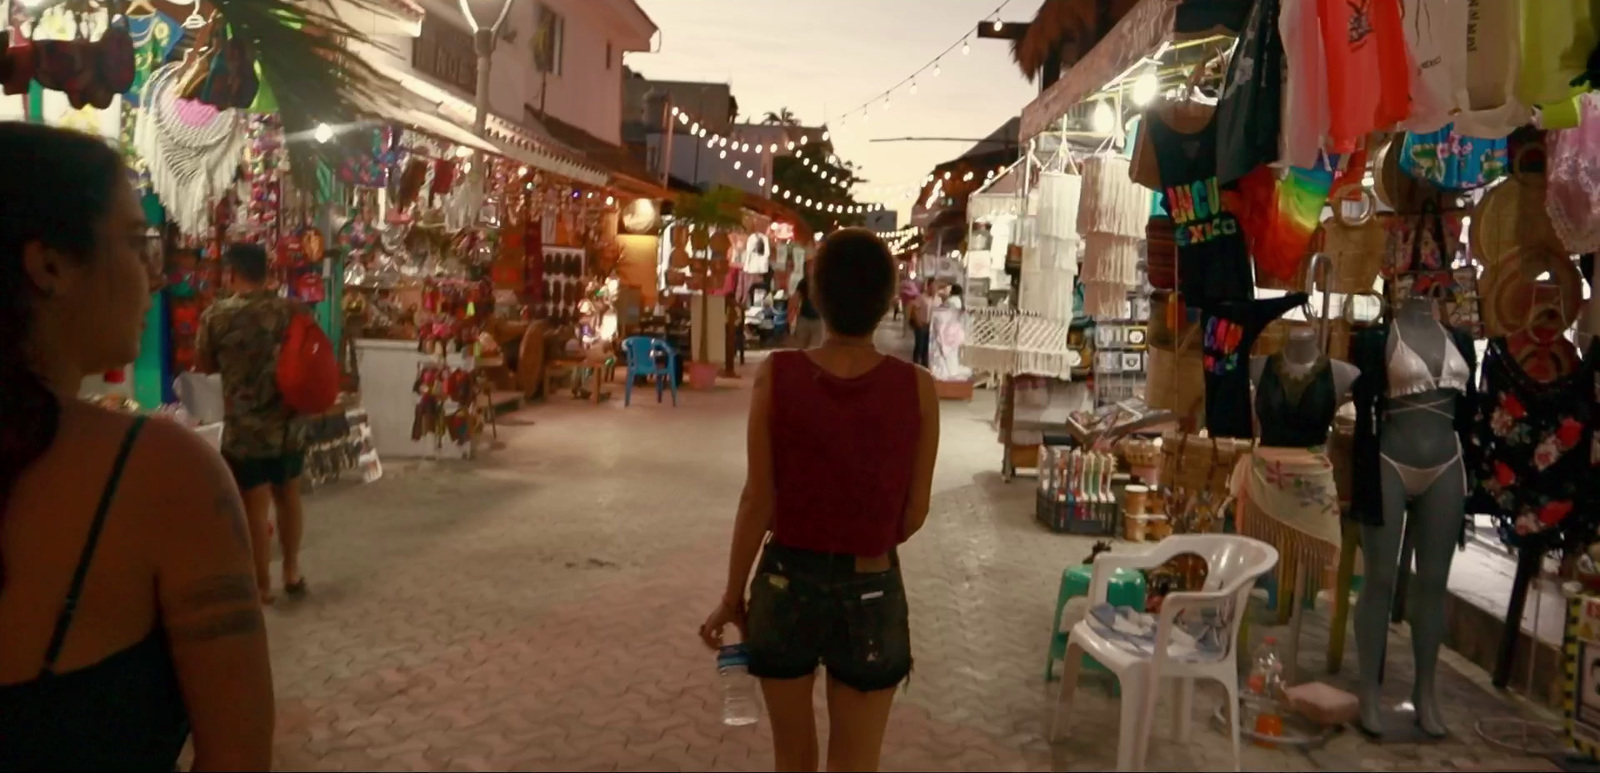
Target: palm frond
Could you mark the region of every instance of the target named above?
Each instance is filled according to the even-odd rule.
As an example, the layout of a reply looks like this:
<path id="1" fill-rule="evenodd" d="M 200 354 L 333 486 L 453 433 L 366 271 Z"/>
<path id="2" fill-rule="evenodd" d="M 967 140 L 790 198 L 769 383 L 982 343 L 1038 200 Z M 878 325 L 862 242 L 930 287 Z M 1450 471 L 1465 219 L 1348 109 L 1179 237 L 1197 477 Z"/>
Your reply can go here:
<path id="1" fill-rule="evenodd" d="M 1100 18 L 1102 0 L 1044 0 L 1024 36 L 1011 42 L 1012 58 L 1030 83 L 1039 77 L 1052 52 L 1059 51 L 1062 68 L 1072 67 L 1098 43 L 1104 31 L 1108 30 L 1136 5 L 1138 0 L 1108 0 L 1106 18 Z"/>
<path id="2" fill-rule="evenodd" d="M 371 106 L 399 102 L 404 93 L 400 85 L 349 50 L 349 43 L 375 44 L 366 36 L 338 17 L 328 0 L 312 3 L 289 0 L 210 0 L 237 35 L 251 41 L 266 86 L 272 90 L 286 134 L 300 138 L 288 144 L 294 180 L 308 190 L 314 190 L 318 161 L 334 167 L 347 148 L 339 142 L 317 143 L 308 140 L 318 124 L 346 125 L 370 116 Z M 386 12 L 380 0 L 344 0 L 349 5 L 365 11 Z M 368 139 L 357 131 L 336 135 L 350 141 L 350 150 L 359 150 Z"/>

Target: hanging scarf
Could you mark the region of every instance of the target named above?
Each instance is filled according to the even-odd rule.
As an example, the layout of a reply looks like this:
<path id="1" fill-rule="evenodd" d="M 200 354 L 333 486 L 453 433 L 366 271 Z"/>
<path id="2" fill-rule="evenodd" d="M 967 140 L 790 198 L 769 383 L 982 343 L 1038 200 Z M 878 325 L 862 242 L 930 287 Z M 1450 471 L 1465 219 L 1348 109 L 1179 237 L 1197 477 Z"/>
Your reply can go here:
<path id="1" fill-rule="evenodd" d="M 142 97 L 143 108 L 135 129 L 135 148 L 147 163 L 152 188 L 161 200 L 170 218 L 184 233 L 201 234 L 208 225 L 210 208 L 226 191 L 233 181 L 248 140 L 241 114 L 233 110 L 220 111 L 195 101 L 180 99 L 176 92 L 182 73 L 180 64 L 163 66 L 151 77 Z"/>

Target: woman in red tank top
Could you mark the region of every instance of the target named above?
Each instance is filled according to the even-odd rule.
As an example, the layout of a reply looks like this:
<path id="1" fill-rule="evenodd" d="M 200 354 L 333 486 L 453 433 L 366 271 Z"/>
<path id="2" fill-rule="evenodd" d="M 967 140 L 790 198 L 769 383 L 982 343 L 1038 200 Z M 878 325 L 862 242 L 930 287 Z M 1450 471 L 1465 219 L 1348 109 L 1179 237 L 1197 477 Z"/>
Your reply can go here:
<path id="1" fill-rule="evenodd" d="M 827 333 L 820 348 L 774 353 L 762 366 L 755 385 L 748 430 L 748 474 L 733 531 L 728 581 L 725 596 L 700 630 L 708 647 L 719 647 L 726 624 L 738 625 L 750 650 L 750 672 L 759 678 L 772 724 L 777 770 L 817 770 L 820 756 L 811 698 L 817 667 L 827 669 L 830 739 L 827 759 L 829 770 L 876 770 L 893 694 L 912 669 L 907 604 L 896 547 L 921 528 L 927 516 L 938 443 L 939 415 L 932 377 L 927 371 L 876 351 L 872 336 L 892 303 L 897 281 L 895 262 L 885 244 L 868 230 L 846 229 L 832 234 L 819 249 L 808 284 Z"/>

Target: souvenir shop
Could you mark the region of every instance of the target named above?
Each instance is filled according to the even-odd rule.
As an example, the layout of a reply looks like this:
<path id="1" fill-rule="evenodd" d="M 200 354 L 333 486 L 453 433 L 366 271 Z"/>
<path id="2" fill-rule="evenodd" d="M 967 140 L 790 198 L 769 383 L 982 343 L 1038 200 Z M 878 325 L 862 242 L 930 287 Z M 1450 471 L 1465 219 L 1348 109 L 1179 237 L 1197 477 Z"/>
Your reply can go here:
<path id="1" fill-rule="evenodd" d="M 1254 570 L 1171 561 L 1126 578 L 1144 591 L 1243 589 L 1185 628 L 1186 646 L 1250 653 L 1229 643 L 1245 620 L 1235 604 L 1258 578 L 1274 591 L 1278 622 L 1292 625 L 1268 696 L 1259 692 L 1245 734 L 1292 746 L 1348 721 L 1377 736 L 1475 732 L 1450 726 L 1435 685 L 1433 653 L 1446 644 L 1452 561 L 1463 544 L 1488 543 L 1516 564 L 1503 620 L 1518 621 L 1540 585 L 1600 591 L 1595 467 L 1600 466 L 1600 351 L 1591 346 L 1593 254 L 1600 245 L 1600 30 L 1587 2 L 1452 3 L 1439 0 L 1380 0 L 1358 5 L 1266 0 L 1229 4 L 1142 0 L 1078 63 L 1023 111 L 1022 135 L 1030 150 L 1021 174 L 1015 304 L 976 329 L 968 364 L 1003 373 L 1002 441 L 1039 457 L 1039 519 L 1058 531 L 1160 541 L 1172 534 L 1238 534 L 1237 557 L 1258 550 Z M 1417 652 L 1415 699 L 1403 719 L 1379 704 L 1390 620 L 1407 619 Z M 1077 364 L 1089 365 L 1088 406 L 1034 428 L 1029 383 L 1069 384 Z M 1328 658 L 1298 651 L 1301 602 L 1318 588 L 1333 590 Z M 1136 611 L 1129 620 L 1086 618 L 1072 633 L 1136 650 L 1146 617 Z M 1313 685 L 1313 665 L 1339 671 L 1351 612 L 1355 621 L 1354 695 Z M 1505 623 L 1496 658 L 1483 664 L 1500 687 L 1511 684 L 1522 627 Z M 1127 391 L 1103 389 L 1114 352 L 1120 374 L 1143 372 Z M 1123 749 L 1122 767 L 1143 758 L 1137 743 Z M 1560 620 L 1562 603 L 1543 613 Z"/>
<path id="2" fill-rule="evenodd" d="M 133 410 L 172 412 L 215 443 L 221 440 L 220 382 L 192 373 L 200 315 L 222 290 L 221 251 L 228 242 L 262 243 L 273 258 L 271 282 L 288 297 L 303 303 L 335 341 L 340 334 L 336 283 L 328 281 L 337 259 L 321 207 L 337 184 L 326 171 L 337 165 L 338 146 L 319 135 L 291 141 L 284 116 L 317 114 L 343 126 L 358 114 L 350 83 L 339 83 L 351 66 L 319 35 L 341 27 L 337 21 L 314 12 L 287 19 L 248 4 L 173 3 L 160 0 L 42 0 L 38 2 L 0 2 L 6 45 L 0 52 L 5 78 L 0 120 L 23 120 L 74 129 L 101 137 L 123 149 L 150 223 L 146 241 L 153 263 L 164 267 L 165 281 L 152 306 L 138 361 L 84 387 L 86 395 Z M 312 485 L 343 476 L 371 480 L 381 474 L 368 418 L 352 395 L 328 414 L 308 420 L 307 479 Z M 262 75 L 264 59 L 278 72 L 302 74 L 309 64 L 317 71 L 284 96 Z"/>
<path id="3" fill-rule="evenodd" d="M 735 375 L 732 366 L 741 349 L 787 345 L 789 299 L 804 271 L 808 239 L 803 241 L 795 225 L 799 218 L 769 202 L 747 201 L 729 189 L 716 189 L 702 196 L 683 196 L 665 226 L 658 256 L 658 293 L 655 314 L 648 316 L 640 333 L 667 341 L 678 354 L 678 363 L 696 389 L 711 388 L 718 374 Z"/>

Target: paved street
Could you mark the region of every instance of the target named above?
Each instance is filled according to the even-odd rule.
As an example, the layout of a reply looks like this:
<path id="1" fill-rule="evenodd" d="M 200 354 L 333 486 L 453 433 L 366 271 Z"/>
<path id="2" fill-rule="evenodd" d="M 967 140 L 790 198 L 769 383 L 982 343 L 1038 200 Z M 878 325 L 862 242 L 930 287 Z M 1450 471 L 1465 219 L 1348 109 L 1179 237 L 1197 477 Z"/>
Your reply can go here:
<path id="1" fill-rule="evenodd" d="M 694 634 L 721 589 L 730 524 L 743 473 L 744 389 L 732 385 L 713 393 L 684 392 L 681 408 L 641 401 L 625 411 L 618 400 L 598 407 L 561 398 L 511 416 L 499 430 L 504 447 L 475 464 L 390 465 L 389 477 L 375 485 L 331 487 L 311 497 L 306 561 L 313 595 L 298 605 L 281 604 L 269 613 L 279 709 L 278 766 L 284 769 L 763 770 L 772 763 L 767 727 L 723 729 L 712 658 Z M 981 394 L 976 402 L 945 407 L 945 430 L 930 526 L 902 551 L 912 607 L 917 670 L 893 713 L 883 765 L 890 770 L 1109 770 L 1116 753 L 1117 701 L 1095 684 L 1081 690 L 1071 739 L 1053 747 L 1045 741 L 1053 696 L 1041 683 L 1050 617 L 1061 570 L 1087 556 L 1089 541 L 1048 534 L 1032 519 L 1031 482 L 1001 483 L 998 448 L 987 423 L 991 403 Z M 1443 670 L 1454 739 L 1434 744 L 1373 745 L 1348 733 L 1314 754 L 1246 748 L 1246 770 L 1483 769 L 1527 764 L 1478 740 L 1473 721 L 1510 712 L 1451 658 Z M 1226 770 L 1233 764 L 1226 738 L 1198 720 L 1192 744 L 1173 742 L 1162 710 L 1152 744 L 1151 769 Z M 1397 633 L 1390 654 L 1397 701 L 1409 682 L 1409 645 Z M 1321 668 L 1320 646 L 1307 645 L 1306 670 Z M 1217 697 L 1204 690 L 1199 701 L 1208 714 Z"/>

